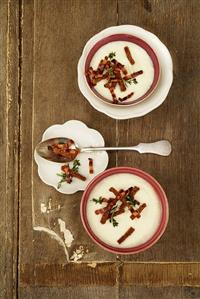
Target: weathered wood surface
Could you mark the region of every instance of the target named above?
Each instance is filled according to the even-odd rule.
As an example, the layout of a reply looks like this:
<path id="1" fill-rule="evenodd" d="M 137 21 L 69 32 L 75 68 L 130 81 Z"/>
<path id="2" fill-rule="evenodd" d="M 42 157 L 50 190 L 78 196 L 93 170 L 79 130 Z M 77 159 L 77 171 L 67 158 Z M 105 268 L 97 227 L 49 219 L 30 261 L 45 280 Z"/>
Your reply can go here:
<path id="1" fill-rule="evenodd" d="M 184 0 L 175 1 L 109 0 L 61 0 L 24 0 L 17 2 L 4 1 L 0 4 L 1 10 L 1 62 L 0 76 L 1 82 L 1 153 L 8 158 L 0 158 L 0 170 L 2 206 L 2 216 L 0 220 L 1 240 L 0 298 L 14 298 L 17 287 L 19 298 L 108 298 L 149 298 L 200 298 L 200 261 L 199 245 L 200 241 L 199 224 L 199 133 L 200 126 L 199 117 L 200 107 L 199 100 L 200 88 L 198 72 L 200 64 L 199 52 L 200 46 L 199 20 L 200 10 L 199 0 L 188 1 Z M 33 151 L 43 132 L 50 125 L 64 122 L 70 119 L 78 119 L 101 132 L 108 145 L 122 145 L 165 138 L 172 142 L 173 152 L 169 158 L 145 155 L 122 153 L 111 153 L 109 166 L 124 165 L 139 167 L 155 176 L 165 189 L 169 199 L 170 209 L 170 221 L 165 235 L 152 249 L 135 256 L 117 257 L 98 248 L 89 238 L 82 227 L 79 216 L 80 192 L 72 196 L 61 195 L 41 182 L 37 174 L 37 168 L 33 160 Z M 141 26 L 157 34 L 170 50 L 174 64 L 174 82 L 167 99 L 162 106 L 145 117 L 124 121 L 116 121 L 94 110 L 78 91 L 76 66 L 85 42 L 95 33 L 107 27 L 118 24 L 133 24 Z M 80 264 L 68 263 L 63 248 L 45 232 L 34 231 L 33 227 L 46 227 L 56 232 L 62 238 L 56 225 L 57 217 L 63 218 L 75 237 L 70 253 L 81 244 L 89 250 Z M 63 206 L 61 211 L 42 215 L 40 209 L 40 202 L 48 202 L 49 198 Z M 18 168 L 18 140 L 20 144 L 20 159 Z M 98 262 L 95 268 L 87 265 L 92 262 Z M 17 223 L 18 219 L 19 210 L 19 228 Z"/>
<path id="2" fill-rule="evenodd" d="M 0 207 L 1 211 L 0 224 L 0 298 L 15 298 L 17 290 L 17 259 L 18 227 L 18 155 L 19 121 L 19 97 L 18 82 L 19 78 L 18 73 L 18 60 L 19 55 L 18 46 L 18 4 L 13 1 L 9 2 L 5 1 L 1 1 L 0 6 Z"/>
<path id="3" fill-rule="evenodd" d="M 126 1 L 119 1 L 119 24 L 129 23 L 139 25 L 155 33 L 168 47 L 172 55 L 174 67 L 174 81 L 167 99 L 162 106 L 142 118 L 120 122 L 119 129 L 119 136 L 120 144 L 128 144 L 130 140 L 137 144 L 140 140 L 147 141 L 154 139 L 169 139 L 172 143 L 173 151 L 169 158 L 157 157 L 152 155 L 126 154 L 119 153 L 118 164 L 138 167 L 150 173 L 159 181 L 166 191 L 168 197 L 170 210 L 170 220 L 165 234 L 156 246 L 142 254 L 130 257 L 125 257 L 124 260 L 196 261 L 200 259 L 200 252 L 197 245 L 200 241 L 200 219 L 198 215 L 200 211 L 199 192 L 199 173 L 200 153 L 199 140 L 200 120 L 199 116 L 200 108 L 199 96 L 200 92 L 200 79 L 197 75 L 200 64 L 200 59 L 198 54 L 200 50 L 200 36 L 199 25 L 200 5 L 199 1 Z"/>

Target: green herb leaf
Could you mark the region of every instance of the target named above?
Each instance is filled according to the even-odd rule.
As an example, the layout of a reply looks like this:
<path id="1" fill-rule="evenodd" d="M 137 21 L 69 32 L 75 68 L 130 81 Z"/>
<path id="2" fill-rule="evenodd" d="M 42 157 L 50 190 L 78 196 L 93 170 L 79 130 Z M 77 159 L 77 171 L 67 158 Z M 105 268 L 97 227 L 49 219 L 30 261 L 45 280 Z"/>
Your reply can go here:
<path id="1" fill-rule="evenodd" d="M 131 205 L 135 207 L 137 204 L 138 203 L 137 200 L 136 200 L 132 197 L 129 195 L 128 196 L 127 194 L 126 199 Z"/>
<path id="2" fill-rule="evenodd" d="M 62 177 L 66 176 L 66 174 L 64 173 L 58 173 L 55 175 Z"/>
<path id="3" fill-rule="evenodd" d="M 118 223 L 113 217 L 112 221 L 113 227 L 118 226 Z"/>
<path id="4" fill-rule="evenodd" d="M 139 82 L 135 79 L 137 78 L 130 78 L 132 79 L 124 80 L 123 80 L 125 85 L 127 86 L 127 84 L 131 85 L 132 83 L 136 84 Z"/>
<path id="5" fill-rule="evenodd" d="M 81 165 L 80 160 L 77 160 L 77 159 L 73 161 L 73 164 L 72 171 L 77 172 L 78 172 L 79 166 Z"/>
<path id="6" fill-rule="evenodd" d="M 57 188 L 59 189 L 64 181 L 65 183 L 66 181 L 66 174 L 64 173 L 62 174 L 56 174 L 61 177 L 62 177 L 60 181 L 58 183 Z"/>
<path id="7" fill-rule="evenodd" d="M 113 52 L 109 53 L 108 57 L 112 60 L 116 55 L 116 52 Z"/>
<path id="8" fill-rule="evenodd" d="M 104 199 L 100 196 L 99 198 L 93 198 L 92 201 L 96 203 L 97 205 L 97 203 L 101 204 L 103 200 Z"/>
<path id="9" fill-rule="evenodd" d="M 112 222 L 113 226 L 113 227 L 118 226 L 118 223 L 114 217 L 114 214 L 116 210 L 118 207 L 116 204 L 111 210 L 110 212 L 111 216 L 109 220 L 111 224 Z"/>

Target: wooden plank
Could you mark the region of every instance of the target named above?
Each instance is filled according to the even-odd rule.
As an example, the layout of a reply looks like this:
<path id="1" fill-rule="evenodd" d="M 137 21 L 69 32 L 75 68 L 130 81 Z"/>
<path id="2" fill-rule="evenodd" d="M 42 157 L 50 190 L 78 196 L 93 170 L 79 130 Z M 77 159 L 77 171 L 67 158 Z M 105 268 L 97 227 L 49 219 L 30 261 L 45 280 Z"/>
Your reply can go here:
<path id="1" fill-rule="evenodd" d="M 17 278 L 17 246 L 18 224 L 18 124 L 19 120 L 18 85 L 18 64 L 19 56 L 17 39 L 18 37 L 18 3 L 14 1 L 1 1 L 0 8 L 0 39 L 1 43 L 0 52 L 0 80 L 1 84 L 0 93 L 0 150 L 1 154 L 0 159 L 0 188 L 1 206 L 0 229 L 0 242 L 1 246 L 0 251 L 0 298 L 16 298 Z"/>
<path id="2" fill-rule="evenodd" d="M 33 225 L 52 229 L 51 224 L 55 222 L 58 217 L 62 218 L 71 229 L 75 237 L 70 253 L 80 245 L 84 245 L 89 251 L 84 260 L 89 261 L 104 261 L 115 260 L 115 255 L 110 254 L 97 247 L 89 238 L 82 227 L 79 216 L 74 222 L 74 215 L 79 215 L 79 207 L 81 192 L 71 196 L 62 195 L 40 181 L 32 154 L 35 146 L 40 140 L 42 132 L 50 125 L 64 122 L 70 119 L 78 119 L 84 121 L 87 125 L 101 131 L 108 145 L 115 144 L 116 134 L 110 135 L 110 126 L 115 133 L 115 121 L 95 111 L 81 95 L 77 86 L 77 79 L 76 66 L 86 41 L 96 32 L 116 22 L 116 1 L 109 1 L 112 14 L 104 14 L 108 5 L 107 1 L 84 1 L 84 5 L 79 1 L 22 1 L 22 18 L 23 22 L 22 33 L 22 101 L 21 138 L 21 171 L 20 222 L 19 257 L 20 258 L 19 277 L 20 292 L 22 286 L 33 282 L 38 285 L 42 283 L 41 279 L 46 278 L 44 284 L 51 284 L 53 278 L 55 287 L 61 281 L 75 284 L 72 273 L 78 274 L 78 266 L 84 283 L 101 281 L 113 288 L 114 271 L 112 276 L 113 267 L 109 264 L 105 266 L 107 281 L 105 282 L 103 277 L 105 273 L 95 269 L 91 272 L 89 266 L 85 267 L 85 277 L 81 265 L 71 264 L 67 275 L 67 261 L 62 247 L 54 240 L 44 233 L 33 231 Z M 63 207 L 60 214 L 56 213 L 41 216 L 40 202 L 47 202 L 50 197 L 53 202 L 59 202 Z M 104 293 L 93 288 L 90 292 L 94 297 Z M 110 158 L 110 166 L 115 165 L 115 153 Z M 40 276 L 41 272 L 45 275 Z"/>
<path id="3" fill-rule="evenodd" d="M 150 299 L 169 298 L 175 299 L 178 298 L 183 299 L 196 298 L 200 297 L 200 263 L 124 263 L 119 268 L 119 298 L 124 299 L 135 298 L 133 299 L 146 298 Z"/>
<path id="4" fill-rule="evenodd" d="M 134 165 L 150 172 L 164 185 L 173 205 L 170 222 L 166 234 L 154 248 L 140 255 L 122 258 L 126 260 L 161 260 L 199 260 L 199 255 L 197 251 L 199 239 L 197 218 L 198 210 L 193 210 L 194 218 L 190 218 L 191 206 L 197 203 L 198 170 L 196 164 L 199 160 L 199 149 L 197 144 L 193 144 L 187 160 L 185 157 L 188 152 L 187 141 L 198 140 L 197 135 L 199 105 L 197 101 L 198 88 L 196 74 L 199 60 L 194 67 L 193 57 L 197 58 L 199 35 L 195 21 L 199 12 L 196 2 L 192 1 L 186 8 L 186 1 L 169 2 L 161 1 L 118 1 L 118 15 L 120 23 L 135 23 L 157 33 L 172 51 L 175 64 L 175 81 L 167 101 L 158 109 L 149 115 L 141 119 L 117 122 L 95 111 L 80 94 L 76 82 L 76 65 L 82 49 L 88 38 L 105 27 L 117 24 L 117 1 L 83 1 L 59 1 L 33 1 L 24 0 L 22 4 L 23 31 L 22 76 L 22 96 L 21 151 L 21 193 L 20 216 L 20 261 L 19 298 L 104 298 L 108 297 L 113 298 L 159 298 L 161 291 L 159 284 L 159 276 L 164 287 L 164 295 L 174 298 L 198 298 L 199 289 L 190 286 L 199 286 L 199 264 L 170 264 L 162 267 L 155 264 L 139 264 L 126 263 L 123 267 L 113 263 L 98 264 L 96 268 L 89 268 L 86 261 L 115 261 L 115 256 L 106 253 L 91 242 L 84 231 L 78 218 L 76 224 L 70 220 L 74 214 L 78 214 L 81 193 L 70 197 L 61 195 L 41 182 L 38 177 L 36 167 L 32 160 L 32 153 L 44 130 L 51 124 L 62 123 L 68 119 L 76 118 L 99 130 L 105 138 L 107 144 L 129 144 L 131 139 L 134 143 L 151 140 L 152 136 L 156 138 L 167 138 L 173 141 L 174 149 L 173 155 L 168 159 L 149 156 L 129 155 L 119 155 L 118 165 Z M 40 206 L 41 201 L 47 201 L 50 198 L 65 205 L 58 217 L 63 218 L 78 238 L 71 250 L 82 244 L 90 249 L 85 258 L 85 262 L 80 264 L 68 264 L 61 246 L 44 233 L 31 231 L 33 225 L 45 226 L 50 225 L 58 215 L 41 217 Z M 186 57 L 189 61 L 186 50 L 192 38 L 192 31 L 196 33 L 196 39 L 191 49 L 190 63 L 186 61 L 187 70 L 183 62 Z M 186 174 L 187 166 L 191 176 L 190 163 L 195 171 L 193 182 L 189 185 Z M 115 165 L 115 153 L 110 158 L 110 166 Z M 180 23 L 175 31 L 172 26 L 177 19 Z M 115 135 L 110 135 L 110 127 L 114 128 Z M 187 97 L 183 104 L 181 100 L 184 93 Z M 181 134 L 180 124 L 187 135 Z M 82 287 L 76 288 L 76 279 Z M 193 154 L 196 158 L 195 163 L 191 161 Z M 186 89 L 186 80 L 191 87 Z M 110 13 L 105 15 L 108 5 Z M 68 78 L 67 66 L 71 70 Z M 141 280 L 137 279 L 135 272 L 140 276 Z M 181 55 L 180 62 L 175 56 Z M 193 96 L 192 104 L 189 95 Z M 182 235 L 178 234 L 179 231 L 183 231 Z M 150 287 L 152 280 L 154 285 Z"/>
<path id="5" fill-rule="evenodd" d="M 190 287 L 178 287 L 174 286 L 170 287 L 158 287 L 154 288 L 150 286 L 149 287 L 139 286 L 131 286 L 127 287 L 124 287 L 120 288 L 120 292 L 119 297 L 121 299 L 130 299 L 134 298 L 135 299 L 145 298 L 152 299 L 158 299 L 162 298 L 169 299 L 167 298 L 174 299 L 196 299 L 200 298 L 200 288 Z"/>
<path id="6" fill-rule="evenodd" d="M 116 282 L 117 270 L 115 263 L 99 263 L 95 264 L 85 263 L 69 263 L 65 265 L 59 264 L 43 264 L 35 264 L 34 272 L 35 274 L 34 276 L 30 276 L 30 265 L 28 264 L 21 266 L 21 287 L 29 286 L 62 287 L 71 287 L 89 285 L 89 286 L 96 285 L 102 286 L 103 285 L 111 286 L 115 286 Z"/>
<path id="7" fill-rule="evenodd" d="M 173 152 L 169 158 L 150 155 L 142 155 L 135 153 L 118 153 L 118 164 L 137 167 L 147 171 L 159 181 L 165 190 L 169 200 L 170 216 L 168 227 L 166 232 L 160 241 L 151 249 L 139 255 L 123 257 L 123 260 L 146 261 L 199 261 L 200 253 L 198 246 L 200 239 L 200 218 L 198 217 L 200 209 L 199 192 L 199 185 L 200 139 L 199 135 L 200 125 L 199 117 L 200 107 L 199 97 L 200 91 L 199 77 L 197 75 L 200 65 L 200 38 L 199 23 L 200 7 L 198 1 L 125 1 L 119 1 L 119 24 L 133 24 L 141 26 L 154 33 L 166 44 L 172 54 L 174 66 L 174 83 L 166 100 L 162 106 L 144 117 L 127 121 L 121 121 L 119 127 L 119 140 L 121 145 L 136 144 L 140 142 L 148 142 L 161 139 L 167 139 L 172 142 Z"/>
<path id="8" fill-rule="evenodd" d="M 200 263 L 126 263 L 119 266 L 120 278 L 120 283 L 123 285 L 131 285 L 133 284 L 139 286 L 157 287 L 180 286 L 186 286 L 190 287 L 191 286 L 200 287 Z"/>
<path id="9" fill-rule="evenodd" d="M 54 298 L 65 299 L 76 299 L 74 298 L 83 299 L 100 299 L 105 298 L 116 299 L 116 293 L 114 288 L 105 286 L 87 286 L 81 287 L 83 286 L 78 286 L 77 288 L 73 287 L 65 288 L 59 288 L 51 287 L 53 288 L 45 287 L 41 287 L 35 288 L 31 287 L 27 288 L 21 288 L 20 291 L 20 298 L 25 299 L 39 299 L 37 298 L 44 299 Z M 95 293 L 95 298 L 94 296 Z"/>

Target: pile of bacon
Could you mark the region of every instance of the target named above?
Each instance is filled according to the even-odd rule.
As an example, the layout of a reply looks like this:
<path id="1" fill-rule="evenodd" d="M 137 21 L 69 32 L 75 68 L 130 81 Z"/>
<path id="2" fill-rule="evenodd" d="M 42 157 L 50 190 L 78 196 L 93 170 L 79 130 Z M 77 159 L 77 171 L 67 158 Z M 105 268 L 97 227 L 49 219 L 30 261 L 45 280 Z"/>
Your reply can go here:
<path id="1" fill-rule="evenodd" d="M 134 198 L 135 194 L 139 191 L 139 187 L 135 186 L 136 187 L 131 187 L 126 190 L 121 190 L 117 191 L 115 188 L 111 187 L 108 191 L 112 192 L 115 196 L 116 197 L 107 199 L 108 198 L 102 198 L 101 203 L 103 203 L 103 202 L 107 204 L 104 208 L 98 209 L 95 212 L 97 215 L 102 214 L 100 222 L 103 224 L 112 217 L 114 217 L 124 213 L 127 208 L 130 212 L 130 218 L 133 220 L 141 217 L 141 212 L 147 207 L 146 203 L 140 204 L 140 202 Z M 117 241 L 120 244 L 134 232 L 134 228 L 130 227 L 128 231 Z M 119 204 L 112 215 L 112 211 L 113 207 L 119 202 L 120 202 L 120 206 Z M 134 209 L 135 206 L 138 206 L 137 209 Z"/>
<path id="2" fill-rule="evenodd" d="M 67 139 L 69 140 L 65 143 L 57 143 L 49 145 L 48 148 L 49 151 L 53 151 L 51 152 L 59 157 L 64 157 L 67 159 L 64 161 L 70 161 L 74 160 L 77 155 L 80 152 L 76 149 L 72 149 L 71 147 L 73 143 L 74 145 L 74 141 L 70 139 Z"/>
<path id="3" fill-rule="evenodd" d="M 74 177 L 75 177 L 83 181 L 87 180 L 86 179 L 86 177 L 82 175 L 77 171 L 75 171 L 69 167 L 68 163 L 67 165 L 65 165 L 61 166 L 61 169 L 65 175 L 66 179 L 66 182 L 70 184 L 71 184 L 73 176 Z"/>
<path id="4" fill-rule="evenodd" d="M 128 72 L 125 67 L 125 66 L 115 59 L 111 58 L 110 53 L 109 56 L 105 56 L 105 58 L 101 60 L 99 64 L 97 69 L 95 71 L 91 66 L 86 73 L 90 86 L 93 87 L 100 81 L 103 80 L 107 80 L 107 81 L 104 85 L 105 88 L 108 88 L 112 96 L 113 102 L 114 104 L 118 104 L 119 102 L 123 102 L 132 97 L 134 93 L 132 92 L 122 98 L 117 98 L 115 91 L 117 84 L 119 84 L 120 90 L 124 92 L 127 88 L 126 87 L 126 83 L 131 82 L 128 80 L 131 80 L 142 74 L 143 74 L 143 70 L 140 70 L 131 74 L 128 74 Z M 125 47 L 124 49 L 127 57 L 130 63 L 134 65 L 135 62 L 128 47 Z"/>

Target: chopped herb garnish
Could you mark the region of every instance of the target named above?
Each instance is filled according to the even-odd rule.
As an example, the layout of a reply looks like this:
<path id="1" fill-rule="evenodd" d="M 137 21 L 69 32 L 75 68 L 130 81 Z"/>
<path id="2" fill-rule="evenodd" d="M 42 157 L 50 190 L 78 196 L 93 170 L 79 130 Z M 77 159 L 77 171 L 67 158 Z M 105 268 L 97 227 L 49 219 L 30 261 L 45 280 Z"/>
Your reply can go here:
<path id="1" fill-rule="evenodd" d="M 110 212 L 111 216 L 109 220 L 109 222 L 113 224 L 113 227 L 118 226 L 118 223 L 114 217 L 114 214 L 116 210 L 118 207 L 116 204 L 111 210 Z"/>
<path id="2" fill-rule="evenodd" d="M 125 85 L 127 86 L 127 84 L 131 85 L 132 83 L 136 84 L 139 82 L 135 79 L 137 78 L 130 78 L 132 79 L 124 80 L 123 80 Z"/>
<path id="3" fill-rule="evenodd" d="M 129 195 L 128 196 L 127 194 L 126 199 L 131 205 L 135 207 L 138 203 L 138 201 L 134 199 L 134 198 Z"/>
<path id="4" fill-rule="evenodd" d="M 93 198 L 92 201 L 96 203 L 97 205 L 97 203 L 101 204 L 103 200 L 104 199 L 100 196 L 99 198 Z"/>
<path id="5" fill-rule="evenodd" d="M 111 67 L 107 70 L 109 74 L 109 75 L 111 78 L 115 78 L 114 71 L 113 73 L 113 68 Z"/>
<path id="6" fill-rule="evenodd" d="M 67 176 L 66 173 L 57 173 L 57 176 L 61 177 L 61 179 L 58 183 L 57 188 L 59 189 L 64 181 L 65 183 L 66 181 Z"/>
<path id="7" fill-rule="evenodd" d="M 112 60 L 116 55 L 116 52 L 113 52 L 109 53 L 108 57 Z"/>
<path id="8" fill-rule="evenodd" d="M 81 165 L 80 160 L 77 160 L 77 159 L 73 161 L 73 164 L 72 171 L 77 172 L 78 172 L 79 166 Z"/>
<path id="9" fill-rule="evenodd" d="M 64 172 L 60 173 L 57 173 L 57 176 L 61 177 L 61 179 L 58 183 L 57 188 L 59 189 L 61 187 L 62 183 L 67 182 L 68 175 Z M 76 159 L 76 160 L 73 161 L 73 166 L 71 170 L 76 173 L 77 173 L 80 165 L 81 165 L 80 161 Z"/>

